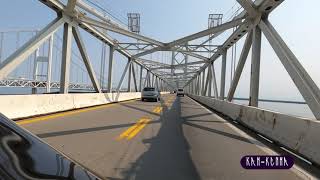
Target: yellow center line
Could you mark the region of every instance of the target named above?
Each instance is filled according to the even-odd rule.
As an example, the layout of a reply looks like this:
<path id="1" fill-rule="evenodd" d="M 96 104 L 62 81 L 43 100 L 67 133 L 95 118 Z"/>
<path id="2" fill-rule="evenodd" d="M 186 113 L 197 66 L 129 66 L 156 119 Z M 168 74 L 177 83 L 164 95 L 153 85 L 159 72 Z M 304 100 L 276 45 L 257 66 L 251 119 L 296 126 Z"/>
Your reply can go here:
<path id="1" fill-rule="evenodd" d="M 158 113 L 158 114 L 162 111 L 162 107 L 156 107 L 153 111 L 154 113 Z"/>
<path id="2" fill-rule="evenodd" d="M 144 117 L 140 119 L 135 123 L 135 124 L 130 127 L 118 136 L 116 139 L 119 140 L 126 138 L 128 140 L 130 140 L 136 136 L 151 120 L 152 119 L 148 117 Z M 156 106 L 152 111 L 152 112 L 160 114 L 163 109 L 163 107 L 161 106 Z M 175 98 L 171 98 L 173 99 L 170 99 L 166 102 L 164 103 L 168 106 L 169 105 L 171 106 Z"/>
<path id="3" fill-rule="evenodd" d="M 146 119 L 147 118 L 141 118 L 138 122 L 129 128 L 121 134 L 119 136 L 117 139 L 120 140 L 124 138 L 129 136 L 131 132 L 132 132 L 140 126 Z"/>
<path id="4" fill-rule="evenodd" d="M 103 108 L 110 107 L 117 105 L 117 103 L 113 103 L 111 104 L 107 104 L 93 107 L 83 108 L 85 109 L 80 109 L 69 111 L 57 113 L 49 115 L 42 116 L 33 118 L 29 118 L 24 120 L 20 120 L 15 123 L 19 125 L 20 125 L 33 123 L 41 121 L 44 121 L 60 117 L 72 115 L 74 114 L 86 112 Z M 129 103 L 137 100 L 130 100 L 122 103 Z"/>
<path id="5" fill-rule="evenodd" d="M 127 138 L 127 140 L 129 140 L 136 136 L 151 120 L 152 119 L 144 119 L 143 123 L 135 129 L 134 130 L 132 133 L 131 132 Z"/>

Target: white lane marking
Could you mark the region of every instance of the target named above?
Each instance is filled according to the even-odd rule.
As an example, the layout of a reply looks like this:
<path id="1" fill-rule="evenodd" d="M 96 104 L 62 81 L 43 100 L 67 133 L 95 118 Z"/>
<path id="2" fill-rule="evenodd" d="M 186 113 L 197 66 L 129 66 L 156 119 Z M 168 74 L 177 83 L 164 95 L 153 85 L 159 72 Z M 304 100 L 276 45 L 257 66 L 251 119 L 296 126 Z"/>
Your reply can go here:
<path id="1" fill-rule="evenodd" d="M 237 127 L 233 125 L 226 120 L 222 118 L 215 113 L 208 109 L 201 104 L 189 97 L 187 98 L 189 98 L 200 106 L 212 115 L 221 120 L 228 123 L 224 123 L 226 124 L 232 129 L 241 135 L 246 138 L 257 147 L 259 148 L 266 153 L 270 155 L 279 155 L 279 154 L 271 149 L 261 142 L 255 139 L 251 136 Z M 300 167 L 297 165 L 295 163 L 292 169 L 289 169 L 292 171 L 301 178 L 305 179 L 316 180 L 318 179 L 304 170 Z"/>

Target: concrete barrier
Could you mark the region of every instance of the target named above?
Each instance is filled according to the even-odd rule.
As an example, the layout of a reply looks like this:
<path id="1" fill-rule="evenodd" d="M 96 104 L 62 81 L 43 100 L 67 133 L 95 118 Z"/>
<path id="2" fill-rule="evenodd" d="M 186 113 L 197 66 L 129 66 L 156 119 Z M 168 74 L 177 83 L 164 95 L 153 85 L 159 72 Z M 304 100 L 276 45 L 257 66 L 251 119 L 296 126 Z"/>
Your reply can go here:
<path id="1" fill-rule="evenodd" d="M 227 116 L 234 120 L 238 121 L 265 136 L 297 153 L 302 155 L 311 161 L 319 165 L 320 165 L 320 142 L 319 138 L 320 134 L 320 122 L 316 120 L 309 119 L 297 117 L 292 116 L 258 108 L 232 103 L 215 99 L 208 97 L 193 95 L 188 95 L 193 99 Z"/>
<path id="2" fill-rule="evenodd" d="M 127 100 L 136 99 L 141 97 L 141 92 L 132 92 L 128 93 L 120 93 L 118 99 L 116 99 L 116 93 L 92 93 L 70 94 L 50 94 L 28 95 L 0 95 L 0 112 L 9 118 L 14 119 L 32 116 L 45 114 L 63 111 L 81 108 L 99 105 L 115 102 L 118 102 Z"/>

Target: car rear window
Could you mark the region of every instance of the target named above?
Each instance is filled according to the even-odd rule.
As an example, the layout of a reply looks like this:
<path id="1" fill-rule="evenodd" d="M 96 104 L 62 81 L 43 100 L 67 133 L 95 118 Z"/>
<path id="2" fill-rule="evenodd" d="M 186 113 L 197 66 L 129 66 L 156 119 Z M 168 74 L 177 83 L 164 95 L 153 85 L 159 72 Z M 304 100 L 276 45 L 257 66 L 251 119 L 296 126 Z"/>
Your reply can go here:
<path id="1" fill-rule="evenodd" d="M 183 91 L 183 89 L 178 89 L 178 91 Z"/>
<path id="2" fill-rule="evenodd" d="M 155 91 L 155 88 L 151 88 L 147 87 L 147 88 L 142 89 L 145 91 Z"/>

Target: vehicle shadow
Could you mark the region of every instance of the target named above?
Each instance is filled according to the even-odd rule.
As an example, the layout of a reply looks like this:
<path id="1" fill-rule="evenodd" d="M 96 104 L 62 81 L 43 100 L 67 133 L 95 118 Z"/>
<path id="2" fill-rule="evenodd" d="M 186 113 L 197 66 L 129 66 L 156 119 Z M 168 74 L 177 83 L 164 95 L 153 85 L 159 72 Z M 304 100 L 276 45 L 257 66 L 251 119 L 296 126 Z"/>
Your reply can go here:
<path id="1" fill-rule="evenodd" d="M 143 143 L 147 144 L 150 146 L 148 150 L 137 159 L 129 168 L 124 170 L 121 172 L 124 178 L 125 179 L 148 180 L 171 180 L 169 179 L 177 180 L 200 179 L 197 171 L 190 156 L 189 151 L 190 147 L 184 136 L 182 128 L 183 123 L 180 118 L 181 107 L 180 109 L 180 98 L 177 98 L 173 105 L 171 109 L 164 108 L 164 111 L 161 117 L 161 127 L 157 135 L 150 139 L 144 139 Z"/>

